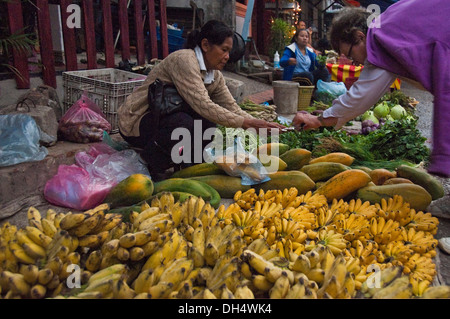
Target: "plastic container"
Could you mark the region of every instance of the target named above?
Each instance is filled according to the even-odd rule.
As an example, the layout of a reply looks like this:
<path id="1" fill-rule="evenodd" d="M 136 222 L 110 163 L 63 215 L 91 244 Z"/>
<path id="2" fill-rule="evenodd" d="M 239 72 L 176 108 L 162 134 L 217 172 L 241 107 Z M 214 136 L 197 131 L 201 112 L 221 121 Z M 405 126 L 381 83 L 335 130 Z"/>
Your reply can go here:
<path id="1" fill-rule="evenodd" d="M 276 106 L 276 110 L 278 114 L 294 114 L 297 112 L 299 93 L 299 84 L 292 81 L 279 80 L 272 82 L 272 86 L 274 91 L 274 96 L 273 101 Z"/>
<path id="2" fill-rule="evenodd" d="M 299 86 L 298 89 L 298 110 L 305 110 L 310 106 L 313 93 L 315 87 L 313 86 Z"/>
<path id="3" fill-rule="evenodd" d="M 132 92 L 143 83 L 146 77 L 139 74 L 112 68 L 103 69 L 63 72 L 63 85 L 64 89 L 63 110 L 63 114 L 79 99 L 84 91 L 87 93 L 88 98 L 97 104 L 102 110 L 111 126 L 111 133 L 116 133 L 119 131 L 118 126 L 118 116 L 117 112 L 119 107 Z"/>
<path id="4" fill-rule="evenodd" d="M 278 51 L 276 51 L 274 57 L 274 68 L 280 68 L 280 57 Z"/>

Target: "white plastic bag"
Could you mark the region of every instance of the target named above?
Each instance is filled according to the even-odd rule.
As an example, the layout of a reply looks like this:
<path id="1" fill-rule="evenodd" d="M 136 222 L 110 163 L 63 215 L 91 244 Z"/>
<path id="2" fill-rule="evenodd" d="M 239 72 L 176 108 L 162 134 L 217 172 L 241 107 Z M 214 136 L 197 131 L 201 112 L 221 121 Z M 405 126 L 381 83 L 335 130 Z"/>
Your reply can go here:
<path id="1" fill-rule="evenodd" d="M 229 176 L 241 176 L 241 185 L 254 185 L 268 181 L 270 178 L 266 169 L 256 156 L 246 151 L 243 146 L 240 137 L 237 137 L 233 146 L 228 147 L 225 151 L 209 148 L 205 150 L 209 157 L 208 161 L 213 163 L 225 171 Z"/>
<path id="2" fill-rule="evenodd" d="M 0 115 L 0 166 L 8 166 L 30 161 L 39 161 L 44 159 L 48 155 L 48 150 L 44 147 L 40 145 L 41 135 L 41 131 L 35 120 L 31 116 L 24 114 L 9 114 L 5 115 Z"/>

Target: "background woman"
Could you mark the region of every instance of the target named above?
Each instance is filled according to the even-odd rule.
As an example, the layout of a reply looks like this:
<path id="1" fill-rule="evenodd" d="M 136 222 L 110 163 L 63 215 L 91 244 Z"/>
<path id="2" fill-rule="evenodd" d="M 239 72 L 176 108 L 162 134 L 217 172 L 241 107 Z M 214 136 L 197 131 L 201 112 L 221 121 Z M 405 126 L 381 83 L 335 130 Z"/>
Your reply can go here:
<path id="1" fill-rule="evenodd" d="M 320 78 L 324 81 L 328 81 L 328 79 L 321 76 L 317 73 L 319 66 L 317 56 L 312 49 L 308 48 L 309 34 L 306 29 L 300 29 L 294 34 L 290 45 L 286 46 L 283 55 L 280 60 L 280 66 L 284 68 L 283 76 L 283 80 L 291 81 L 294 77 L 300 77 L 309 79 L 314 86 Z"/>

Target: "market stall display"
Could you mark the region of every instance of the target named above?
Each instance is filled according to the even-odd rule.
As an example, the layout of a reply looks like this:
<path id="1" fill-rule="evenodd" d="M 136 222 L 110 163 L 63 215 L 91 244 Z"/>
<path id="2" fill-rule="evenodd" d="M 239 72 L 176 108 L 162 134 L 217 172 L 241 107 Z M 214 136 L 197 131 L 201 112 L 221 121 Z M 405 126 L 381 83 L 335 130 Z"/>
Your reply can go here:
<path id="1" fill-rule="evenodd" d="M 298 170 L 271 173 L 271 180 L 254 187 L 240 184 L 240 178 L 224 174 L 195 176 L 195 169 L 190 168 L 189 177 L 168 179 L 155 184 L 153 196 L 132 206 L 112 209 L 107 202 L 87 211 L 62 213 L 52 210 L 41 212 L 31 206 L 28 211 L 28 225 L 23 229 L 5 222 L 0 230 L 1 269 L 0 282 L 2 297 L 10 298 L 249 298 L 449 298 L 450 286 L 432 286 L 437 267 L 432 259 L 436 256 L 438 219 L 401 195 L 381 191 L 378 199 L 366 200 L 357 196 L 359 191 L 383 186 L 391 179 L 406 175 L 398 170 L 390 173 L 353 168 L 354 158 L 343 154 L 329 154 L 327 158 L 312 158 Z M 423 193 L 415 196 L 423 201 L 428 191 L 419 184 L 428 184 L 433 178 L 416 167 L 407 173 L 410 183 L 387 185 L 399 191 L 405 185 L 419 187 Z M 233 202 L 229 205 L 212 206 L 212 194 L 199 184 L 193 185 L 193 180 L 200 180 L 222 195 L 227 188 Z M 317 177 L 317 171 L 302 169 L 312 165 L 332 163 L 333 159 L 343 170 Z M 80 286 L 69 289 L 66 281 L 74 264 L 81 268 Z M 170 190 L 190 190 L 199 193 L 177 201 Z M 381 284 L 377 287 L 371 284 L 373 268 L 380 272 Z M 236 181 L 219 187 L 213 182 L 227 177 Z M 273 147 L 286 153 L 289 149 L 279 144 Z M 272 149 L 272 145 L 263 145 L 260 150 Z M 135 187 L 129 187 L 123 194 L 130 194 Z M 294 187 L 289 181 L 300 180 Z M 386 179 L 380 185 L 382 172 Z M 433 186 L 439 190 L 439 182 Z"/>

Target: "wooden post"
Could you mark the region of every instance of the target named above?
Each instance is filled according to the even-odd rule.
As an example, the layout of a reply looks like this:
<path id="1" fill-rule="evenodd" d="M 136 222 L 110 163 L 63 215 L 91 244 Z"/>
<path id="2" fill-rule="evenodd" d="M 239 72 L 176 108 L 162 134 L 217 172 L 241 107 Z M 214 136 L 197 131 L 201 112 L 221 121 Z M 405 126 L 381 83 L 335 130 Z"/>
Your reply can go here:
<path id="1" fill-rule="evenodd" d="M 83 7 L 84 21 L 86 46 L 87 64 L 87 69 L 97 69 L 97 55 L 95 33 L 94 19 L 93 6 L 93 0 L 83 0 Z"/>
<path id="2" fill-rule="evenodd" d="M 106 65 L 107 68 L 115 68 L 115 63 L 114 52 L 115 50 L 114 45 L 113 30 L 112 25 L 111 2 L 110 0 L 102 0 L 101 3 L 102 7 L 103 21 L 103 29 L 104 45 Z"/>
<path id="3" fill-rule="evenodd" d="M 148 20 L 149 26 L 150 48 L 150 59 L 154 58 L 158 58 L 158 47 L 157 38 L 156 27 L 156 23 L 155 16 L 156 18 L 155 5 L 155 0 L 147 0 L 148 6 Z"/>
<path id="4" fill-rule="evenodd" d="M 15 74 L 15 78 L 17 89 L 26 89 L 30 87 L 30 82 L 28 66 L 27 56 L 26 52 L 22 50 L 18 50 L 13 48 L 13 67 L 16 68 L 20 75 Z M 9 28 L 10 34 L 23 34 L 23 27 L 24 29 L 22 14 L 22 6 L 20 0 L 15 0 L 7 3 L 8 17 Z"/>
<path id="5" fill-rule="evenodd" d="M 136 47 L 137 61 L 138 65 L 143 65 L 145 62 L 145 53 L 144 32 L 144 28 L 142 12 L 142 0 L 135 0 L 134 3 L 134 15 L 136 35 Z"/>
<path id="6" fill-rule="evenodd" d="M 160 32 L 161 38 L 162 54 L 162 58 L 164 58 L 169 54 L 168 43 L 167 19 L 166 10 L 166 0 L 160 0 L 159 2 L 160 22 Z"/>
<path id="7" fill-rule="evenodd" d="M 40 0 L 36 0 L 36 6 L 40 9 L 37 11 L 38 23 L 38 28 L 40 44 L 40 50 L 42 65 L 43 83 L 56 89 L 56 77 L 54 61 L 54 57 L 52 39 L 50 20 L 49 7 L 48 1 Z"/>
<path id="8" fill-rule="evenodd" d="M 65 63 L 67 71 L 73 71 L 78 70 L 77 56 L 76 49 L 76 41 L 74 28 L 69 28 L 67 22 L 69 18 L 69 14 L 67 11 L 67 7 L 73 2 L 69 0 L 60 0 L 60 7 L 62 26 L 63 37 L 64 47 Z"/>
<path id="9" fill-rule="evenodd" d="M 129 30 L 128 23 L 128 15 L 127 0 L 119 0 L 119 15 L 120 33 L 121 45 L 122 59 L 125 60 L 130 60 L 131 55 L 130 52 Z"/>

